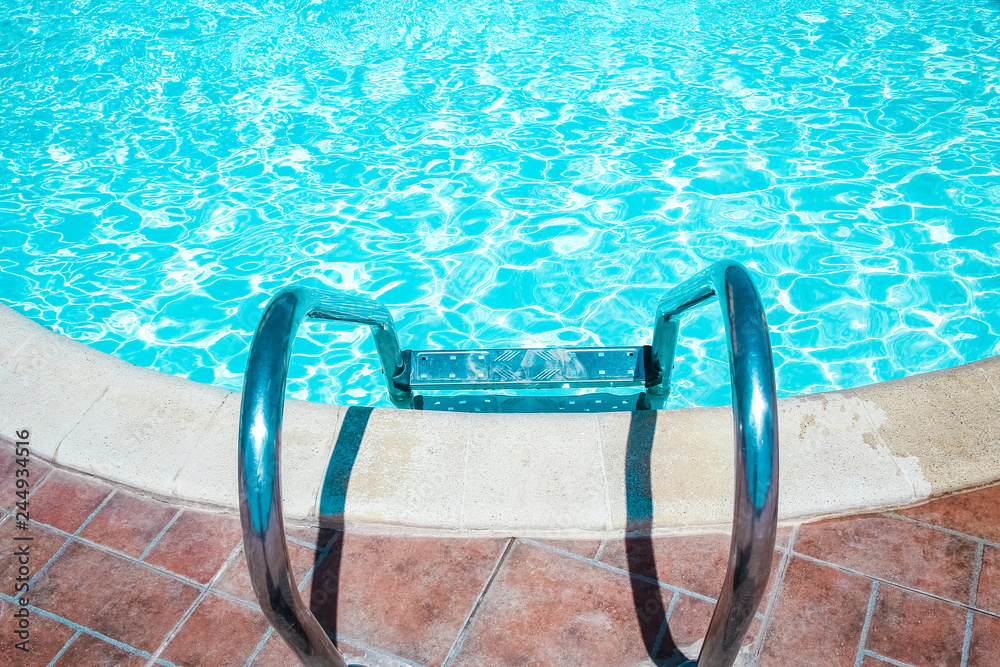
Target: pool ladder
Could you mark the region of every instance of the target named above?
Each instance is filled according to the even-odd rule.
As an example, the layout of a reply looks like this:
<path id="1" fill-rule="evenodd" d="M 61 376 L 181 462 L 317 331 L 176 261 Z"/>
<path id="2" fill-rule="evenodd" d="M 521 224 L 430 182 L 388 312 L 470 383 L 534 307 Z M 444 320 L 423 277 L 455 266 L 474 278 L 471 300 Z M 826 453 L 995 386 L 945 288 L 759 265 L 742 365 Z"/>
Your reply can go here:
<path id="1" fill-rule="evenodd" d="M 763 307 L 749 272 L 738 262 L 722 260 L 671 289 L 656 308 L 651 345 L 603 348 L 588 347 L 462 350 L 402 350 L 389 309 L 375 300 L 294 286 L 279 291 L 267 305 L 252 342 L 244 382 L 240 419 L 238 480 L 244 544 L 253 587 L 268 620 L 307 666 L 347 667 L 344 658 L 299 596 L 286 548 L 279 474 L 280 438 L 285 387 L 293 340 L 299 324 L 307 318 L 366 324 L 371 328 L 392 402 L 401 407 L 493 412 L 505 409 L 499 398 L 448 396 L 429 399 L 414 390 L 477 390 L 643 386 L 646 391 L 630 398 L 589 395 L 567 399 L 547 398 L 553 411 L 585 411 L 606 408 L 602 401 L 622 401 L 611 409 L 647 409 L 650 405 L 647 394 L 659 403 L 667 396 L 681 314 L 717 297 L 721 306 L 728 350 L 735 439 L 735 497 L 731 548 L 727 573 L 698 659 L 683 664 L 704 667 L 727 667 L 733 664 L 767 586 L 775 543 L 778 488 L 778 429 L 773 363 Z"/>

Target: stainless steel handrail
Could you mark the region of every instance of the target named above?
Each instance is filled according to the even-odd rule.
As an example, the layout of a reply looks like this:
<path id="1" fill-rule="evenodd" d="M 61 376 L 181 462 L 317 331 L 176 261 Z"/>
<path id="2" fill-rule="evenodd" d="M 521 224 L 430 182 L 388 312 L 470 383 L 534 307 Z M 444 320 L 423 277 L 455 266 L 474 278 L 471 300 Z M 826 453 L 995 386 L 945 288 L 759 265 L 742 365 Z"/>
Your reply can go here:
<path id="1" fill-rule="evenodd" d="M 244 384 L 239 427 L 238 479 L 241 519 L 247 561 L 253 587 L 265 616 L 306 665 L 312 667 L 347 667 L 344 658 L 301 599 L 290 568 L 283 523 L 280 472 L 280 448 L 285 386 L 292 345 L 299 324 L 306 318 L 324 319 L 367 324 L 372 328 L 391 397 L 398 404 L 405 404 L 411 397 L 406 381 L 408 373 L 405 356 L 400 349 L 391 315 L 384 305 L 372 300 L 295 286 L 279 291 L 267 305 L 251 344 Z"/>
<path id="2" fill-rule="evenodd" d="M 728 667 L 734 663 L 769 580 L 776 535 L 778 490 L 778 429 L 774 372 L 768 330 L 760 298 L 747 269 L 736 261 L 720 261 L 673 289 L 658 305 L 653 332 L 651 394 L 665 396 L 668 392 L 678 333 L 678 318 L 684 312 L 717 297 L 722 308 L 726 342 L 728 346 L 735 443 L 735 496 L 731 549 L 727 573 L 698 659 L 684 664 L 705 667 Z"/>

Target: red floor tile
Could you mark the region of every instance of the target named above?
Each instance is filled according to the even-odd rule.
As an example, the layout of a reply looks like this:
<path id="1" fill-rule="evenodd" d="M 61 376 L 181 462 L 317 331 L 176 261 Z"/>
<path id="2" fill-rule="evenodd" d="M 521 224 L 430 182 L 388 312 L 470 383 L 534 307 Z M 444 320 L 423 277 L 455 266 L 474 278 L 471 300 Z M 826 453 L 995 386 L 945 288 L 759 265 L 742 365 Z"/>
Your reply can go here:
<path id="1" fill-rule="evenodd" d="M 867 578 L 792 556 L 784 579 L 772 622 L 764 642 L 759 665 L 763 667 L 816 665 L 853 667 L 867 611 L 872 582 Z"/>
<path id="2" fill-rule="evenodd" d="M 972 632 L 969 654 L 968 667 L 995 667 L 998 663 L 998 657 L 1000 657 L 1000 618 L 978 613 L 974 613 Z"/>
<path id="3" fill-rule="evenodd" d="M 119 490 L 93 518 L 80 534 L 85 538 L 138 558 L 178 511 L 175 507 Z"/>
<path id="4" fill-rule="evenodd" d="M 253 603 L 257 605 L 257 597 L 253 590 L 245 556 L 242 550 L 236 560 L 229 565 L 214 585 L 213 589 Z M 288 542 L 288 549 L 293 575 L 297 583 L 301 584 L 309 571 L 313 566 L 318 552 L 313 549 Z"/>
<path id="5" fill-rule="evenodd" d="M 967 603 L 971 584 L 976 546 L 974 542 L 932 529 L 896 519 L 878 516 L 867 516 L 802 525 L 798 534 L 794 551 L 853 569 L 866 574 L 963 603 Z"/>
<path id="6" fill-rule="evenodd" d="M 242 539 L 242 534 L 239 519 L 231 516 L 185 509 L 160 539 L 144 560 L 178 574 L 189 577 L 203 584 L 208 583 L 219 570 Z"/>
<path id="7" fill-rule="evenodd" d="M 72 644 L 56 663 L 56 667 L 143 667 L 147 663 L 147 659 L 127 652 L 113 645 L 86 634 L 81 634 Z"/>
<path id="8" fill-rule="evenodd" d="M 238 667 L 244 665 L 257 646 L 269 626 L 263 614 L 239 604 L 209 594 L 201 602 L 163 653 L 164 658 L 183 667 Z"/>
<path id="9" fill-rule="evenodd" d="M 632 665 L 649 657 L 636 613 L 648 618 L 646 634 L 651 645 L 661 625 L 660 621 L 672 593 L 658 587 L 645 587 L 637 590 L 651 589 L 648 599 L 640 600 L 638 613 L 629 577 L 521 542 L 517 542 L 487 593 L 470 627 L 455 665 L 480 667 L 486 665 L 544 665 L 554 667 L 565 665 Z M 662 607 L 660 602 L 661 594 L 666 596 Z"/>
<path id="10" fill-rule="evenodd" d="M 601 540 L 550 539 L 552 540 L 535 540 L 539 543 L 580 556 L 584 558 L 592 559 L 596 556 L 601 544 Z"/>
<path id="11" fill-rule="evenodd" d="M 348 534 L 336 544 L 318 568 L 311 585 L 306 587 L 305 596 L 314 612 L 327 630 L 347 639 L 355 639 L 421 664 L 438 664 L 445 658 L 507 544 L 507 540 L 375 537 Z"/>
<path id="12" fill-rule="evenodd" d="M 29 453 L 29 457 L 17 457 L 14 448 L 0 442 L 0 507 L 7 509 L 13 509 L 17 501 L 22 499 L 15 494 L 20 490 L 28 490 L 29 492 L 38 486 L 47 472 L 51 469 L 50 465 L 36 456 Z M 19 465 L 19 459 L 26 462 L 27 476 L 22 473 L 18 476 L 18 471 L 26 468 Z M 17 479 L 27 479 L 27 486 L 18 486 Z"/>
<path id="13" fill-rule="evenodd" d="M 982 565 L 979 578 L 976 602 L 977 607 L 1000 615 L 1000 549 L 988 545 L 984 547 Z"/>
<path id="14" fill-rule="evenodd" d="M 149 652 L 155 651 L 198 595 L 197 589 L 168 576 L 122 558 L 80 543 L 72 543 L 52 562 L 33 589 L 32 603 L 119 641 Z"/>
<path id="15" fill-rule="evenodd" d="M 12 516 L 0 524 L 0 544 L 5 556 L 0 557 L 0 582 L 3 582 L 3 592 L 14 595 L 13 587 L 21 566 L 20 559 L 14 557 L 14 552 L 27 545 L 29 578 L 38 572 L 66 541 L 65 537 L 53 531 L 31 523 L 26 531 L 18 529 Z M 32 540 L 14 540 L 22 537 L 30 537 Z"/>
<path id="16" fill-rule="evenodd" d="M 0 598 L 0 616 L 2 627 L 0 631 L 0 667 L 29 667 L 35 665 L 46 666 L 73 635 L 74 630 L 63 624 L 47 618 L 36 612 L 31 612 L 29 619 L 29 654 L 15 647 L 22 639 L 13 634 L 12 620 L 17 607 Z"/>
<path id="17" fill-rule="evenodd" d="M 54 470 L 30 497 L 29 506 L 31 521 L 48 525 L 70 533 L 74 533 L 112 491 L 112 487 L 60 470 Z"/>
<path id="18" fill-rule="evenodd" d="M 976 491 L 958 494 L 930 502 L 920 506 L 900 511 L 899 514 L 995 542 L 1000 542 L 1000 523 L 996 516 L 996 509 L 1000 504 L 1000 485 Z"/>
<path id="19" fill-rule="evenodd" d="M 882 583 L 879 589 L 868 635 L 866 649 L 886 657 L 920 667 L 960 667 L 967 613 L 965 608 L 941 600 Z"/>

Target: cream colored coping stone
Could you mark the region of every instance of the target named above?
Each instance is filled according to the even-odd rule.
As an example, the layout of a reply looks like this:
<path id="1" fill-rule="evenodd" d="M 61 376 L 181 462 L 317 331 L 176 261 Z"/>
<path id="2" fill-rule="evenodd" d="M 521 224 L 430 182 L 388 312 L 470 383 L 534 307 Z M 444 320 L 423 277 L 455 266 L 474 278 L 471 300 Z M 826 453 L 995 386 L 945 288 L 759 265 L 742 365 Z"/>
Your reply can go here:
<path id="1" fill-rule="evenodd" d="M 365 525 L 389 532 L 533 536 L 606 536 L 623 534 L 627 527 L 626 448 L 632 416 L 628 413 L 578 414 L 475 414 L 376 409 L 371 412 L 349 479 L 342 519 L 346 525 Z M 33 454 L 62 466 L 166 500 L 237 511 L 237 424 L 241 394 L 140 368 L 53 332 L 0 304 L 0 438 L 13 439 L 16 430 L 29 428 Z M 780 519 L 789 522 L 909 505 L 937 495 L 990 483 L 1000 478 L 1000 356 L 962 366 L 850 390 L 779 399 L 780 463 Z M 731 411 L 725 407 L 657 411 L 649 461 L 653 533 L 729 528 L 733 501 L 733 440 Z M 322 486 L 348 407 L 287 400 L 281 453 L 285 517 L 292 521 L 315 522 L 322 503 Z M 636 498 L 642 501 L 642 475 L 631 476 Z"/>

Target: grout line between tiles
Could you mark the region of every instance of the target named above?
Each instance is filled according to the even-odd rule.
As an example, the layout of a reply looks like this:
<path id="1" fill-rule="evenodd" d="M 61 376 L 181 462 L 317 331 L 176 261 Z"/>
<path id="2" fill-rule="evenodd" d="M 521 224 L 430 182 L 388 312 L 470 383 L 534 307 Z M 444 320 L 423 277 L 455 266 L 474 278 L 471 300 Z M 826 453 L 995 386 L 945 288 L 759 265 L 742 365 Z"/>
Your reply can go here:
<path id="1" fill-rule="evenodd" d="M 308 542 L 308 541 L 288 535 L 286 531 L 286 541 L 290 542 L 299 546 L 300 546 L 316 550 L 320 550 L 324 548 L 317 544 Z"/>
<path id="2" fill-rule="evenodd" d="M 94 518 L 111 500 L 117 494 L 118 490 L 112 487 L 111 491 L 102 501 L 98 506 L 84 521 L 74 532 L 72 536 L 79 536 L 81 533 Z"/>
<path id="3" fill-rule="evenodd" d="M 680 597 L 680 593 L 678 591 L 674 591 L 670 602 L 666 611 L 664 622 L 668 622 L 678 602 Z"/>
<path id="4" fill-rule="evenodd" d="M 341 531 L 337 531 L 329 541 L 320 549 L 316 549 L 317 553 L 313 560 L 313 563 L 298 585 L 297 590 L 301 593 L 307 584 L 311 581 L 315 572 L 320 566 L 337 543 L 344 540 L 345 533 Z"/>
<path id="5" fill-rule="evenodd" d="M 592 559 L 594 563 L 600 562 L 600 558 L 606 545 L 609 540 L 601 540 L 601 541 L 597 550 L 595 554 Z"/>
<path id="6" fill-rule="evenodd" d="M 909 663 L 902 662 L 877 653 L 873 651 L 867 650 L 864 653 L 865 655 L 898 667 L 917 667 Z"/>
<path id="7" fill-rule="evenodd" d="M 971 639 L 974 615 L 974 611 L 970 608 L 967 612 L 967 618 L 963 641 L 961 660 L 961 667 L 967 667 L 969 658 L 969 654 L 971 646 Z"/>
<path id="8" fill-rule="evenodd" d="M 263 633 L 262 637 L 251 654 L 244 663 L 244 667 L 250 667 L 262 651 L 269 638 L 274 634 L 274 626 L 269 625 L 268 629 Z"/>
<path id="9" fill-rule="evenodd" d="M 234 559 L 238 557 L 242 545 L 238 544 L 232 551 L 223 564 L 218 569 L 206 586 L 201 590 L 196 598 L 161 643 L 158 649 L 151 656 L 145 667 L 153 667 L 157 662 L 171 641 L 175 638 L 194 611 L 202 602 Z"/>
<path id="10" fill-rule="evenodd" d="M 901 515 L 894 512 L 886 512 L 884 515 L 910 523 L 972 541 L 977 543 L 994 547 L 1000 549 L 1000 543 L 983 538 L 978 537 L 952 529 L 922 521 Z"/>
<path id="11" fill-rule="evenodd" d="M 654 661 L 658 658 L 664 641 L 669 630 L 669 620 L 673 612 L 680 597 L 679 593 L 674 591 L 669 604 L 666 609 L 664 619 L 654 641 L 650 654 Z"/>
<path id="12" fill-rule="evenodd" d="M 796 525 L 791 529 L 785 548 L 782 552 L 782 556 L 765 611 L 764 618 L 758 633 L 759 641 L 755 641 L 754 659 L 759 660 L 769 629 L 775 615 L 779 597 L 783 588 L 784 580 L 790 562 L 795 540 L 800 526 Z"/>
<path id="13" fill-rule="evenodd" d="M 975 555 L 968 605 L 970 607 L 975 607 L 977 602 L 977 596 L 979 581 L 983 562 L 984 546 L 981 542 L 977 547 Z"/>
<path id="14" fill-rule="evenodd" d="M 480 592 L 456 637 L 447 655 L 442 663 L 442 667 L 448 667 L 458 655 L 464 643 L 473 620 L 481 605 L 488 591 L 507 559 L 515 543 L 515 538 L 509 538 L 505 548 Z"/>
<path id="15" fill-rule="evenodd" d="M 32 485 L 27 499 L 30 501 L 39 488 L 43 486 L 53 474 L 57 468 L 50 464 L 48 469 L 38 481 L 37 484 Z M 14 513 L 12 509 L 10 513 Z"/>
<path id="16" fill-rule="evenodd" d="M 58 661 L 75 641 L 76 641 L 82 632 L 83 631 L 78 629 L 51 660 L 46 667 L 54 667 Z"/>
<path id="17" fill-rule="evenodd" d="M 855 662 L 855 667 L 860 667 L 865 657 L 867 639 L 868 637 L 875 608 L 877 595 L 879 587 L 879 580 L 873 580 L 872 582 L 870 595 L 864 623 L 859 641 Z"/>
<path id="18" fill-rule="evenodd" d="M 142 553 L 137 560 L 142 561 L 145 559 L 156 545 L 169 529 L 177 520 L 184 510 L 180 508 L 155 537 Z"/>
<path id="19" fill-rule="evenodd" d="M 966 627 L 963 639 L 963 644 L 961 662 L 961 667 L 967 667 L 971 645 L 971 639 L 974 615 L 973 609 L 976 605 L 977 601 L 978 587 L 982 568 L 984 549 L 984 543 L 978 543 L 976 552 L 969 597 L 969 609 L 967 613 Z"/>
<path id="20" fill-rule="evenodd" d="M 256 601 L 246 600 L 220 590 L 213 588 L 209 592 L 215 596 L 227 600 L 254 612 L 260 612 L 261 610 Z"/>

